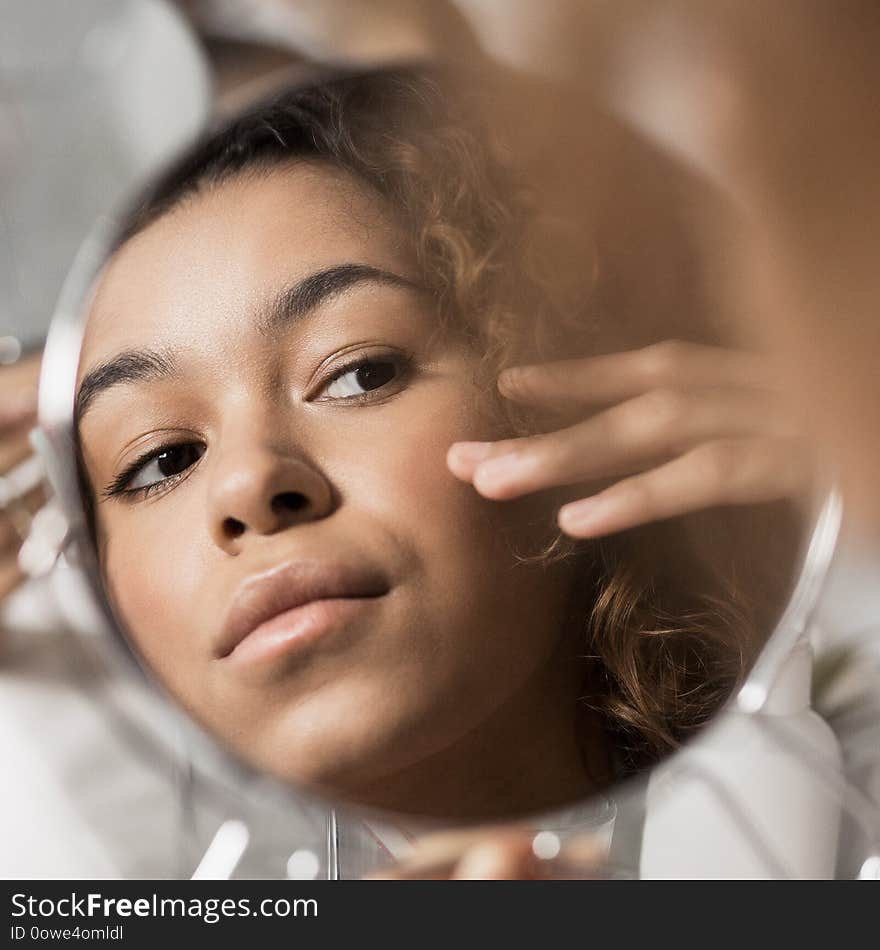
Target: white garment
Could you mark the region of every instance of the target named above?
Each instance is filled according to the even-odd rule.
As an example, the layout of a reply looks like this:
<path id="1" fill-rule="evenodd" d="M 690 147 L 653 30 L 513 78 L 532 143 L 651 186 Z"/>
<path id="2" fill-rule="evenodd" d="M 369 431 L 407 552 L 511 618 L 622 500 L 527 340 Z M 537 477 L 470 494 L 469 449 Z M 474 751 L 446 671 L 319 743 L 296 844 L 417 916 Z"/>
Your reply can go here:
<path id="1" fill-rule="evenodd" d="M 323 854 L 326 809 L 305 803 L 287 789 L 231 769 L 223 770 L 219 750 L 213 761 L 196 735 L 134 671 L 112 663 L 96 638 L 76 633 L 61 619 L 50 585 L 31 583 L 6 605 L 0 625 L 0 754 L 4 778 L 0 785 L 0 878 L 189 878 L 221 823 L 232 817 L 246 822 L 251 842 L 235 876 L 280 879 L 285 876 L 287 859 L 296 848 L 309 847 Z"/>
<path id="2" fill-rule="evenodd" d="M 46 878 L 167 877 L 172 870 L 175 841 L 173 794 L 168 775 L 139 759 L 124 735 L 120 734 L 102 708 L 103 684 L 80 638 L 65 627 L 51 609 L 51 593 L 45 584 L 34 584 L 19 592 L 7 612 L 0 656 L 0 758 L 5 776 L 0 786 L 0 876 Z"/>

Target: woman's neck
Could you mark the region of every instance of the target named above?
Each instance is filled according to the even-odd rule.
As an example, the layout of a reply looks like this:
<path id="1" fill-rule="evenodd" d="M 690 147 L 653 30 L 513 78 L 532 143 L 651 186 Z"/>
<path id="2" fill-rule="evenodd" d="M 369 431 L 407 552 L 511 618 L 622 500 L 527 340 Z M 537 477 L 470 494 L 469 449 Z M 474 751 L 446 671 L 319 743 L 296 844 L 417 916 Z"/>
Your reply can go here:
<path id="1" fill-rule="evenodd" d="M 594 715 L 576 716 L 577 698 L 583 683 L 582 668 L 568 656 L 565 663 L 555 663 L 537 675 L 481 725 L 441 751 L 415 765 L 358 790 L 357 799 L 363 804 L 414 815 L 472 821 L 513 817 L 552 809 L 592 795 L 609 780 L 608 757 L 603 733 Z"/>

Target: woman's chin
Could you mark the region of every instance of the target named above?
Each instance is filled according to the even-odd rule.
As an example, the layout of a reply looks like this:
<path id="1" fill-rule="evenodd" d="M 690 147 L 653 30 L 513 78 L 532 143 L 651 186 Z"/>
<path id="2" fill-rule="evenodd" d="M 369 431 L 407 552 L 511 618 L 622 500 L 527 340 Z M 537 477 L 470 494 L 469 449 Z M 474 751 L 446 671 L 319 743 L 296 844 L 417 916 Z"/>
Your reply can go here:
<path id="1" fill-rule="evenodd" d="M 413 724 L 404 730 L 398 722 L 365 722 L 347 734 L 332 729 L 334 718 L 329 716 L 318 730 L 299 730 L 288 728 L 261 742 L 250 742 L 247 748 L 236 745 L 233 750 L 248 763 L 294 789 L 339 802 L 382 809 L 400 809 L 400 787 L 421 771 L 418 764 L 430 760 L 434 748 L 412 740 L 413 736 L 426 735 L 428 730 Z"/>
<path id="2" fill-rule="evenodd" d="M 248 748 L 235 748 L 236 753 L 251 765 L 290 786 L 327 797 L 355 802 L 361 800 L 361 790 L 380 781 L 385 771 L 379 764 L 388 761 L 383 752 L 384 741 L 378 729 L 374 741 L 356 743 L 330 730 L 317 733 L 299 734 L 290 731 L 280 740 L 276 738 L 264 744 L 251 743 Z"/>

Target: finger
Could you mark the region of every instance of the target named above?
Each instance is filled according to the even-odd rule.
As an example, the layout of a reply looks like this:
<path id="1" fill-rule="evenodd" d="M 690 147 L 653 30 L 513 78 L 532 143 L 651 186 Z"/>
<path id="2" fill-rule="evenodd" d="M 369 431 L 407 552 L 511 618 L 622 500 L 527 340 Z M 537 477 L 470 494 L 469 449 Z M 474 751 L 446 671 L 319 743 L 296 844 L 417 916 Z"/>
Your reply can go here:
<path id="1" fill-rule="evenodd" d="M 761 503 L 795 496 L 808 478 L 807 455 L 789 440 L 721 440 L 706 444 L 658 468 L 619 482 L 595 496 L 567 504 L 561 508 L 558 517 L 559 526 L 568 535 L 578 538 L 599 537 L 651 522 L 665 519 L 720 505 Z"/>
<path id="2" fill-rule="evenodd" d="M 4 557 L 17 554 L 34 516 L 45 502 L 46 494 L 43 486 L 38 486 L 5 508 L 0 508 L 0 557 Z M 14 504 L 20 514 L 16 518 L 16 512 L 11 508 Z"/>
<path id="3" fill-rule="evenodd" d="M 754 390 L 706 390 L 698 392 L 659 390 L 639 396 L 567 428 L 540 435 L 494 443 L 458 443 L 449 450 L 448 463 L 453 475 L 471 482 L 484 497 L 505 501 L 538 490 L 617 476 L 681 454 L 704 442 L 748 435 L 791 436 L 787 417 Z"/>
<path id="4" fill-rule="evenodd" d="M 508 858 L 516 858 L 519 863 L 525 842 L 526 858 L 532 858 L 531 843 L 534 833 L 522 828 L 479 827 L 431 833 L 418 839 L 404 860 L 369 876 L 374 879 L 449 879 L 454 876 L 469 853 L 486 843 L 499 846 L 503 853 L 499 861 L 492 860 L 491 867 L 493 871 L 501 867 Z"/>
<path id="5" fill-rule="evenodd" d="M 364 876 L 366 880 L 449 880 L 455 866 L 454 861 L 430 861 L 426 859 L 397 862 L 380 870 L 371 872 Z"/>
<path id="6" fill-rule="evenodd" d="M 11 429 L 34 424 L 37 408 L 37 388 L 40 366 L 40 354 L 32 354 L 9 366 L 4 366 L 0 372 L 0 436 Z"/>
<path id="7" fill-rule="evenodd" d="M 23 428 L 29 429 L 36 424 L 37 408 L 36 393 L 29 391 L 24 393 L 20 393 L 8 399 L 4 399 L 0 409 L 0 436 L 4 436 L 11 431 Z"/>
<path id="8" fill-rule="evenodd" d="M 512 367 L 499 374 L 498 386 L 502 395 L 515 401 L 552 407 L 568 405 L 599 405 L 622 401 L 653 389 L 672 387 L 679 389 L 718 387 L 773 389 L 777 384 L 768 362 L 759 355 L 680 341 L 667 341 L 641 349 L 603 356 L 560 361 L 539 365 Z"/>
<path id="9" fill-rule="evenodd" d="M 11 469 L 33 454 L 33 449 L 29 440 L 29 428 L 25 427 L 11 431 L 0 438 L 0 475 L 6 474 Z"/>
<path id="10" fill-rule="evenodd" d="M 23 540 L 20 536 L 18 529 L 14 526 L 10 518 L 6 516 L 4 512 L 0 511 L 0 558 L 4 559 L 16 556 Z"/>
<path id="11" fill-rule="evenodd" d="M 449 879 L 454 870 L 467 850 L 482 841 L 489 835 L 498 833 L 484 828 L 435 832 L 419 838 L 405 858 L 388 867 L 369 875 L 370 879 Z"/>
<path id="12" fill-rule="evenodd" d="M 590 833 L 579 833 L 562 842 L 557 860 L 559 866 L 570 869 L 568 873 L 586 876 L 594 876 L 607 866 L 608 856 L 608 843 L 600 840 Z"/>
<path id="13" fill-rule="evenodd" d="M 536 876 L 536 864 L 532 848 L 533 835 L 522 832 L 496 836 L 477 844 L 467 850 L 452 874 L 452 880 L 516 880 L 531 879 Z"/>
<path id="14" fill-rule="evenodd" d="M 24 575 L 18 564 L 17 556 L 7 556 L 0 558 L 0 603 L 14 590 L 21 584 L 24 579 Z"/>

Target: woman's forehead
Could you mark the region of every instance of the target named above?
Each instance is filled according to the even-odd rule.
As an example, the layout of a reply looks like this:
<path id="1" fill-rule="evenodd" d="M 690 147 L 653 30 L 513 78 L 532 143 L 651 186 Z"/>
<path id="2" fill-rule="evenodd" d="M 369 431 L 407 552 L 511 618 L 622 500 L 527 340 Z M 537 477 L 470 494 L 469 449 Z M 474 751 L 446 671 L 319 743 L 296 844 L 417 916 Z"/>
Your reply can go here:
<path id="1" fill-rule="evenodd" d="M 82 365 L 124 348 L 155 343 L 157 339 L 182 340 L 212 331 L 222 319 L 233 321 L 253 311 L 255 300 L 270 299 L 291 283 L 338 263 L 353 262 L 413 278 L 413 266 L 398 226 L 380 198 L 344 172 L 316 164 L 297 164 L 257 173 L 245 173 L 189 197 L 144 228 L 119 249 L 100 278 L 88 318 Z"/>

